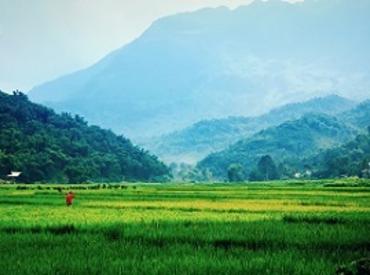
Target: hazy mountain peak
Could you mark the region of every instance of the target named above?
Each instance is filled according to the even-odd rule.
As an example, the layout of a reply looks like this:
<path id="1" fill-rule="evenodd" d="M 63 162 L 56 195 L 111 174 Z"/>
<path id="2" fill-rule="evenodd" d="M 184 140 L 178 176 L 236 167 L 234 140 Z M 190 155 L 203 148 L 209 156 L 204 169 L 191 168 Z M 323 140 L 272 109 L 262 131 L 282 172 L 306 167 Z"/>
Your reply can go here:
<path id="1" fill-rule="evenodd" d="M 370 53 L 367 46 L 370 42 L 370 8 L 369 1 L 359 0 L 355 5 L 343 0 L 319 0 L 293 4 L 277 1 L 256 1 L 250 5 L 231 10 L 224 8 L 208 9 L 166 17 L 155 22 L 141 37 L 111 54 L 91 67 L 37 87 L 30 92 L 30 97 L 37 101 L 45 103 L 57 109 L 81 114 L 91 121 L 138 139 L 144 136 L 156 136 L 186 127 L 199 120 L 237 116 L 254 116 L 290 102 L 297 102 L 324 95 L 329 91 L 339 91 L 339 95 L 361 100 L 367 96 L 370 83 Z"/>
<path id="2" fill-rule="evenodd" d="M 209 170 L 216 178 L 226 178 L 227 170 L 230 165 L 235 164 L 241 164 L 247 176 L 255 166 L 260 158 L 265 155 L 269 155 L 280 163 L 296 163 L 307 157 L 312 156 L 323 150 L 345 143 L 354 138 L 357 133 L 354 129 L 341 121 L 329 115 L 312 113 L 305 115 L 299 119 L 285 122 L 277 126 L 268 128 L 257 133 L 252 136 L 239 141 L 222 151 L 211 154 L 198 163 L 198 168 Z"/>
<path id="3" fill-rule="evenodd" d="M 165 162 L 178 162 L 195 163 L 210 153 L 222 150 L 239 140 L 247 138 L 261 130 L 289 121 L 298 119 L 308 114 L 310 118 L 322 117 L 326 114 L 335 115 L 350 110 L 355 106 L 354 101 L 332 94 L 328 96 L 314 98 L 304 102 L 287 104 L 258 117 L 231 117 L 219 119 L 203 120 L 181 130 L 155 138 L 151 138 L 142 142 L 144 146 L 162 158 Z"/>

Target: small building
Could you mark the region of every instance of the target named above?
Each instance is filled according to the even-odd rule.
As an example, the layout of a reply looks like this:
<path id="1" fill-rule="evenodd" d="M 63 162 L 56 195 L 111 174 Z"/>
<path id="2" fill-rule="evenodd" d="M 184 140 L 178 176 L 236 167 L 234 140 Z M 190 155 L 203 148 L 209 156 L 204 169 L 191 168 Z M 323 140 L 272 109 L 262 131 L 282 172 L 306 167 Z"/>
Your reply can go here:
<path id="1" fill-rule="evenodd" d="M 15 181 L 15 180 L 23 173 L 19 171 L 11 171 L 11 173 L 6 176 L 13 181 L 14 183 Z"/>

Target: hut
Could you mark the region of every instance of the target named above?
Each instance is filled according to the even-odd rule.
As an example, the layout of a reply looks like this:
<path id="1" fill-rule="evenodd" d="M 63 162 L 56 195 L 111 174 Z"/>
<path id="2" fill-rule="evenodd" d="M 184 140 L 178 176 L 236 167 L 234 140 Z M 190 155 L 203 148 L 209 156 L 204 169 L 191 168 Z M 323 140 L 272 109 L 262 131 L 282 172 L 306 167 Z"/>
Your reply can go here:
<path id="1" fill-rule="evenodd" d="M 8 178 L 14 183 L 19 176 L 20 176 L 22 172 L 18 171 L 11 171 L 10 174 L 7 175 L 7 179 Z"/>

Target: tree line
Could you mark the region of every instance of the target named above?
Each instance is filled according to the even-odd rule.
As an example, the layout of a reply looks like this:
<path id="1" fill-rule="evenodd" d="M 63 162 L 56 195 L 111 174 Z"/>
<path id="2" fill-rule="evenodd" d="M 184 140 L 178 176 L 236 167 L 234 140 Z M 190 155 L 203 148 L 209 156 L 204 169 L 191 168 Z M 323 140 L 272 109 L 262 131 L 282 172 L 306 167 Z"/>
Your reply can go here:
<path id="1" fill-rule="evenodd" d="M 43 106 L 30 102 L 25 94 L 17 91 L 10 95 L 0 92 L 0 175 L 4 178 L 11 171 L 22 171 L 19 181 L 26 182 L 48 182 L 77 183 L 91 181 L 105 181 L 109 182 L 126 180 L 131 181 L 162 181 L 169 178 L 169 169 L 153 155 L 131 143 L 127 138 L 115 134 L 111 131 L 102 129 L 96 126 L 91 126 L 80 116 L 67 113 L 57 114 L 52 110 Z"/>

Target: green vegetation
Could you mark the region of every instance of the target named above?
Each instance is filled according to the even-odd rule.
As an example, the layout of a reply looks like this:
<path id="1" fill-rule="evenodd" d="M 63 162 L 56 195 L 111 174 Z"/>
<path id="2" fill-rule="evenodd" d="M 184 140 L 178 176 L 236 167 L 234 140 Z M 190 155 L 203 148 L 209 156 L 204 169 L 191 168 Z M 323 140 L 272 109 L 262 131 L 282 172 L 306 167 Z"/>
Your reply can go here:
<path id="1" fill-rule="evenodd" d="M 265 155 L 267 156 L 262 156 L 260 160 L 257 165 L 257 168 L 253 170 L 252 171 L 250 175 L 249 180 L 254 181 L 261 181 L 274 180 L 279 179 L 279 175 L 278 170 L 275 164 L 272 159 L 269 155 Z"/>
<path id="2" fill-rule="evenodd" d="M 357 106 L 353 109 L 346 112 L 341 113 L 339 116 L 340 119 L 348 124 L 356 126 L 360 128 L 365 128 L 369 126 L 370 126 L 370 100 L 366 100 Z"/>
<path id="3" fill-rule="evenodd" d="M 225 150 L 211 154 L 197 164 L 196 175 L 207 174 L 206 180 L 214 178 L 221 180 L 227 179 L 227 172 L 230 165 L 238 165 L 242 167 L 241 174 L 245 175 L 243 180 L 267 180 L 259 164 L 264 155 L 269 155 L 276 168 L 273 178 L 269 179 L 301 177 L 312 178 L 331 178 L 353 176 L 370 178 L 370 134 L 369 130 L 370 122 L 370 101 L 364 101 L 353 109 L 338 114 L 334 117 L 322 114 L 307 114 L 297 120 L 284 122 L 278 126 L 261 131 L 248 138 L 242 139 Z M 277 116 L 281 112 L 275 112 Z"/>
<path id="4" fill-rule="evenodd" d="M 59 115 L 47 108 L 30 102 L 24 94 L 17 92 L 10 96 L 0 91 L 0 177 L 4 178 L 11 170 L 18 170 L 22 172 L 20 180 L 24 182 L 37 182 L 41 181 L 70 182 L 74 183 L 90 181 L 109 181 L 134 180 L 148 181 L 153 180 L 164 180 L 168 175 L 168 168 L 156 158 L 140 148 L 133 146 L 129 140 L 121 136 L 117 136 L 108 130 L 104 130 L 96 126 L 90 126 L 79 116 L 73 117 L 69 114 L 64 113 Z"/>
<path id="5" fill-rule="evenodd" d="M 228 178 L 230 182 L 239 182 L 243 181 L 245 177 L 244 175 L 243 168 L 241 165 L 237 164 L 231 164 L 228 169 Z"/>
<path id="6" fill-rule="evenodd" d="M 370 182 L 365 180 L 348 180 L 334 181 L 315 181 L 266 182 L 261 184 L 237 185 L 136 185 L 0 185 L 0 271 L 4 274 L 168 274 L 333 274 L 339 269 L 348 267 L 355 269 L 355 264 L 361 259 L 370 257 Z M 72 189 L 77 196 L 72 207 L 65 207 L 63 194 Z"/>
<path id="7" fill-rule="evenodd" d="M 345 176 L 354 176 L 370 178 L 370 126 L 367 134 L 359 135 L 352 141 L 340 147 L 328 150 L 309 160 L 307 165 L 308 165 L 314 169 L 314 176 L 324 178 L 331 178 Z"/>
<path id="8" fill-rule="evenodd" d="M 270 155 L 273 160 L 279 165 L 286 165 L 291 169 L 279 171 L 283 176 L 292 177 L 292 169 L 298 168 L 303 159 L 315 155 L 320 151 L 349 141 L 354 138 L 357 132 L 350 127 L 333 117 L 320 114 L 310 114 L 304 116 L 300 119 L 286 122 L 276 127 L 269 128 L 258 133 L 249 138 L 241 140 L 223 151 L 211 154 L 206 158 L 197 164 L 198 169 L 209 169 L 213 176 L 219 179 L 226 178 L 227 168 L 232 164 L 238 164 L 243 165 L 246 180 L 250 174 L 254 180 L 260 177 L 255 177 L 255 168 L 263 155 Z"/>
<path id="9" fill-rule="evenodd" d="M 299 119 L 304 115 L 310 113 L 319 113 L 331 115 L 335 115 L 349 110 L 355 106 L 355 103 L 345 98 L 334 95 L 330 95 L 322 98 L 316 98 L 300 103 L 291 103 L 275 109 L 263 115 L 255 117 L 230 117 L 222 119 L 202 120 L 182 130 L 176 131 L 169 134 L 154 138 L 147 139 L 143 144 L 162 159 L 168 162 L 177 162 L 196 163 L 211 153 L 223 150 L 240 140 L 251 136 L 266 128 L 277 126 L 287 121 Z M 350 113 L 347 117 L 351 118 Z"/>

